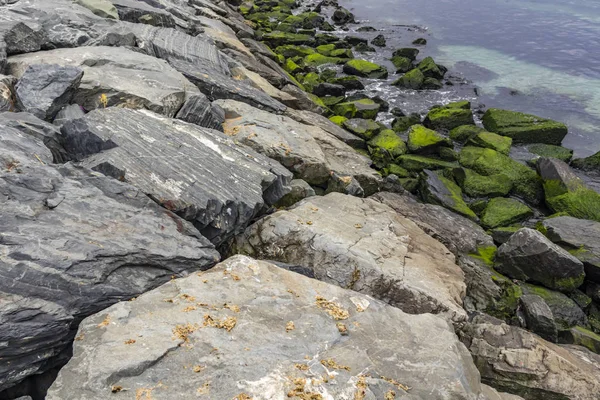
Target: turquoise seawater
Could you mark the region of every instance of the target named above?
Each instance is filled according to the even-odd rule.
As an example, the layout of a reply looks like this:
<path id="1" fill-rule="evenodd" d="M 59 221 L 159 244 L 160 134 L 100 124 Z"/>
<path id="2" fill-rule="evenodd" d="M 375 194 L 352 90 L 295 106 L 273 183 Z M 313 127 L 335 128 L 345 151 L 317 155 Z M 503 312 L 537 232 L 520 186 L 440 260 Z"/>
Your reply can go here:
<path id="1" fill-rule="evenodd" d="M 489 107 L 500 107 L 533 113 L 565 122 L 571 131 L 562 144 L 575 150 L 577 156 L 586 156 L 600 150 L 600 0 L 540 0 L 534 1 L 498 0 L 360 0 L 342 0 L 341 4 L 350 9 L 362 20 L 382 30 L 392 47 L 410 44 L 404 40 L 420 34 L 429 40 L 425 53 L 451 68 L 451 72 L 465 77 L 478 87 L 479 101 Z M 416 29 L 414 34 L 407 33 L 406 25 L 415 25 L 426 30 Z"/>

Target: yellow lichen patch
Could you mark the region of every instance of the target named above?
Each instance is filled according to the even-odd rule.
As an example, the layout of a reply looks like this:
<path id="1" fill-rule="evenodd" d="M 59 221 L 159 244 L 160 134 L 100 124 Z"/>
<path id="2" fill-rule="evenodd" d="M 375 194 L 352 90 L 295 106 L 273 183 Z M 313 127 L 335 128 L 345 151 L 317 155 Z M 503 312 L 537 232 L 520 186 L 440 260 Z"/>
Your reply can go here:
<path id="1" fill-rule="evenodd" d="M 338 364 L 336 361 L 331 358 L 323 360 L 321 360 L 321 364 L 328 368 L 340 370 L 339 369 L 347 370 L 345 371 L 350 371 L 350 367 Z"/>
<path id="2" fill-rule="evenodd" d="M 185 312 L 188 312 L 196 310 L 198 308 L 195 306 L 189 306 L 185 308 L 181 311 Z"/>
<path id="3" fill-rule="evenodd" d="M 287 397 L 303 400 L 323 400 L 322 394 L 311 392 L 305 392 L 306 379 L 302 378 L 295 378 L 293 381 L 294 388 L 287 393 Z"/>
<path id="4" fill-rule="evenodd" d="M 240 393 L 231 400 L 251 400 L 254 399 L 250 396 L 244 393 Z"/>
<path id="5" fill-rule="evenodd" d="M 362 224 L 357 224 L 359 223 L 355 224 L 354 226 L 356 229 L 360 229 L 364 227 L 363 226 Z"/>
<path id="6" fill-rule="evenodd" d="M 215 328 L 224 329 L 229 332 L 235 327 L 237 323 L 237 319 L 234 317 L 228 317 L 223 320 L 218 320 L 207 314 L 204 317 L 204 326 L 217 327 Z"/>
<path id="7" fill-rule="evenodd" d="M 230 272 L 226 270 L 222 273 L 225 275 L 231 275 L 232 279 L 235 281 L 239 281 L 241 278 L 237 275 Z"/>
<path id="8" fill-rule="evenodd" d="M 195 297 L 187 294 L 181 294 L 180 297 L 186 301 L 191 303 L 196 301 Z"/>
<path id="9" fill-rule="evenodd" d="M 185 325 L 178 325 L 172 330 L 174 337 L 183 340 L 187 343 L 189 341 L 188 336 L 194 332 L 198 329 L 198 327 L 195 323 L 195 325 L 188 323 Z"/>
<path id="10" fill-rule="evenodd" d="M 291 289 L 289 289 L 286 291 L 296 297 L 301 297 L 298 294 Z"/>
<path id="11" fill-rule="evenodd" d="M 102 322 L 97 325 L 97 327 L 103 327 L 108 326 L 111 320 L 110 315 L 107 315 Z"/>
<path id="12" fill-rule="evenodd" d="M 366 391 L 368 387 L 365 376 L 360 376 L 356 385 L 357 389 L 354 396 L 354 400 L 364 400 L 366 397 Z"/>
<path id="13" fill-rule="evenodd" d="M 396 393 L 392 390 L 391 390 L 387 392 L 386 393 L 384 396 L 384 400 L 394 400 L 396 396 Z"/>
<path id="14" fill-rule="evenodd" d="M 101 94 L 99 100 L 100 104 L 104 107 L 102 108 L 106 108 L 108 104 L 108 99 L 106 94 Z"/>
<path id="15" fill-rule="evenodd" d="M 289 323 L 288 321 L 285 328 L 287 333 L 288 332 L 291 331 L 295 329 L 295 325 L 293 321 L 289 321 Z"/>
<path id="16" fill-rule="evenodd" d="M 174 300 L 172 299 L 165 299 L 162 301 L 169 303 L 174 303 Z"/>
<path id="17" fill-rule="evenodd" d="M 361 274 L 359 269 L 355 267 L 355 268 L 352 274 L 351 280 L 348 285 L 347 288 L 349 289 L 353 289 L 356 283 L 360 280 Z"/>
<path id="18" fill-rule="evenodd" d="M 125 341 L 124 344 L 128 345 L 136 343 L 136 340 L 134 339 L 129 339 Z"/>
<path id="19" fill-rule="evenodd" d="M 136 390 L 136 393 L 135 400 L 152 400 L 152 392 L 155 388 L 140 388 Z"/>
<path id="20" fill-rule="evenodd" d="M 198 373 L 202 371 L 202 370 L 206 368 L 207 367 L 199 366 L 201 365 L 197 365 L 193 366 L 192 370 L 194 371 L 192 372 Z"/>
<path id="21" fill-rule="evenodd" d="M 197 389 L 197 394 L 201 395 L 206 394 L 208 394 L 210 391 L 210 384 L 211 383 L 207 382 Z"/>
<path id="22" fill-rule="evenodd" d="M 343 176 L 345 177 L 340 177 L 340 181 L 347 185 L 349 185 L 352 181 L 352 177 L 350 176 Z"/>
<path id="23" fill-rule="evenodd" d="M 317 306 L 323 309 L 331 316 L 336 320 L 344 320 L 349 318 L 349 313 L 340 305 L 334 302 L 329 301 L 321 296 L 316 296 L 316 302 Z"/>
<path id="24" fill-rule="evenodd" d="M 313 222 L 309 220 L 305 223 L 308 225 L 313 225 Z"/>
<path id="25" fill-rule="evenodd" d="M 307 364 L 297 363 L 295 364 L 295 368 L 301 370 L 301 371 L 305 371 L 309 369 L 309 366 Z"/>
<path id="26" fill-rule="evenodd" d="M 111 388 L 111 392 L 113 393 L 117 393 L 123 391 L 123 387 L 119 385 L 113 385 Z"/>
<path id="27" fill-rule="evenodd" d="M 335 324 L 339 332 L 344 336 L 348 335 L 348 330 L 345 324 L 339 322 Z"/>
<path id="28" fill-rule="evenodd" d="M 81 341 L 83 340 L 85 336 L 84 334 L 79 334 L 81 335 L 76 336 L 74 340 L 77 341 Z"/>
<path id="29" fill-rule="evenodd" d="M 316 207 L 311 207 L 311 209 L 313 212 L 317 212 L 319 209 Z"/>
<path id="30" fill-rule="evenodd" d="M 231 304 L 225 303 L 223 307 L 232 311 L 239 314 L 240 310 L 239 306 L 235 305 L 236 304 Z"/>
<path id="31" fill-rule="evenodd" d="M 384 376 L 381 376 L 381 379 L 395 386 L 399 389 L 406 391 L 409 391 L 410 389 L 411 388 L 391 378 L 388 378 Z"/>

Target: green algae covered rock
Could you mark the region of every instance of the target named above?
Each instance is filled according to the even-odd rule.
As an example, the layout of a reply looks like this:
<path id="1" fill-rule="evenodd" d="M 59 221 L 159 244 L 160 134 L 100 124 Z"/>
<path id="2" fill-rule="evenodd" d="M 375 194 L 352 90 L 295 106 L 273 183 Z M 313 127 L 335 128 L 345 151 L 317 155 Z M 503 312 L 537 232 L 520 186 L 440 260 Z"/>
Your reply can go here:
<path id="1" fill-rule="evenodd" d="M 600 152 L 598 152 L 593 155 L 586 158 L 578 159 L 573 160 L 572 165 L 574 167 L 586 171 L 593 171 L 600 172 Z"/>
<path id="2" fill-rule="evenodd" d="M 461 125 L 451 130 L 449 134 L 450 138 L 455 141 L 459 143 L 465 143 L 469 139 L 474 136 L 482 132 L 488 132 L 484 129 L 474 125 Z"/>
<path id="3" fill-rule="evenodd" d="M 438 79 L 442 79 L 447 71 L 445 67 L 440 66 L 435 63 L 432 57 L 427 57 L 421 61 L 416 67 L 427 77 Z"/>
<path id="4" fill-rule="evenodd" d="M 347 119 L 346 117 L 340 116 L 333 116 L 328 119 L 339 126 L 343 126 L 343 124 Z"/>
<path id="5" fill-rule="evenodd" d="M 322 82 L 321 78 L 320 77 L 317 73 L 311 72 L 304 75 L 298 75 L 298 79 L 300 82 L 308 92 L 312 92 L 315 87 L 320 83 Z"/>
<path id="6" fill-rule="evenodd" d="M 559 337 L 559 342 L 562 343 L 571 344 L 586 347 L 591 351 L 600 354 L 600 335 L 597 334 L 581 326 L 577 326 L 565 331 L 560 332 Z"/>
<path id="7" fill-rule="evenodd" d="M 355 118 L 351 119 L 346 119 L 343 123 L 343 127 L 352 133 L 364 139 L 368 140 L 377 134 L 382 130 L 382 127 L 372 119 L 366 119 Z"/>
<path id="8" fill-rule="evenodd" d="M 278 31 L 275 31 L 266 33 L 262 36 L 262 40 L 268 44 L 272 48 L 284 45 L 306 45 L 310 46 L 314 45 L 315 40 L 312 36 L 304 34 L 290 33 Z"/>
<path id="9" fill-rule="evenodd" d="M 401 156 L 397 160 L 397 164 L 406 169 L 415 172 L 419 172 L 425 169 L 434 170 L 440 169 L 453 168 L 458 165 L 455 163 L 449 162 L 434 158 L 424 156 L 420 155 L 410 154 L 406 154 Z"/>
<path id="10" fill-rule="evenodd" d="M 524 220 L 533 216 L 533 211 L 526 205 L 515 199 L 498 197 L 499 198 L 494 198 L 489 201 L 486 208 L 483 212 L 481 222 L 484 227 L 490 229 L 502 226 L 508 226 Z"/>
<path id="11" fill-rule="evenodd" d="M 320 45 L 316 47 L 316 51 L 321 54 L 326 56 L 330 56 L 332 51 L 336 49 L 336 48 L 335 44 L 331 43 L 330 44 L 326 44 Z"/>
<path id="12" fill-rule="evenodd" d="M 479 147 L 489 148 L 497 151 L 503 154 L 508 155 L 510 151 L 512 143 L 512 139 L 509 137 L 503 136 L 490 132 L 485 131 L 479 133 L 472 137 L 468 140 L 467 145 L 471 145 Z"/>
<path id="13" fill-rule="evenodd" d="M 459 156 L 459 162 L 464 167 L 469 168 L 482 175 L 487 176 L 501 174 L 506 175 L 513 183 L 512 193 L 535 205 L 539 204 L 543 198 L 543 193 L 542 182 L 534 170 L 514 160 L 509 157 L 494 150 L 486 148 L 467 146 L 462 149 Z"/>
<path id="14" fill-rule="evenodd" d="M 456 161 L 459 159 L 459 155 L 454 149 L 447 147 L 443 147 L 439 149 L 439 155 L 442 160 L 449 161 Z"/>
<path id="15" fill-rule="evenodd" d="M 422 89 L 432 90 L 436 90 L 440 89 L 444 86 L 443 85 L 441 81 L 437 79 L 429 77 L 426 77 L 423 82 Z"/>
<path id="16" fill-rule="evenodd" d="M 346 90 L 361 90 L 365 88 L 363 84 L 358 77 L 354 76 L 345 76 L 343 77 L 337 77 L 331 78 L 327 80 L 328 83 L 340 85 L 346 88 Z"/>
<path id="17" fill-rule="evenodd" d="M 353 101 L 336 104 L 333 108 L 334 114 L 350 118 L 375 119 L 380 109 L 380 105 L 372 100 L 370 99 L 362 99 Z"/>
<path id="18" fill-rule="evenodd" d="M 511 137 L 515 143 L 543 143 L 547 144 L 560 145 L 567 132 L 567 126 L 562 123 L 528 114 L 512 111 L 492 108 L 485 113 L 482 120 L 484 126 L 488 131 L 497 133 L 501 135 Z"/>
<path id="19" fill-rule="evenodd" d="M 467 206 L 462 197 L 462 192 L 459 186 L 453 181 L 447 178 L 440 173 L 428 170 L 424 170 L 422 179 L 419 191 L 423 200 L 429 203 L 440 205 L 468 218 L 478 222 L 476 214 Z"/>
<path id="20" fill-rule="evenodd" d="M 287 58 L 294 57 L 304 57 L 315 53 L 315 50 L 310 47 L 306 46 L 286 45 L 282 45 L 284 46 L 279 46 L 275 48 L 275 52 L 282 55 Z"/>
<path id="21" fill-rule="evenodd" d="M 473 115 L 470 109 L 470 102 L 456 102 L 440 107 L 433 107 L 427 115 L 424 121 L 424 125 L 432 129 L 451 130 L 462 125 L 474 125 Z"/>
<path id="22" fill-rule="evenodd" d="M 568 329 L 578 325 L 587 325 L 585 314 L 574 300 L 564 293 L 555 290 L 551 290 L 545 287 L 527 283 L 522 285 L 523 294 L 530 294 L 540 296 L 552 311 L 554 321 L 559 331 Z"/>
<path id="23" fill-rule="evenodd" d="M 378 168 L 382 168 L 392 163 L 396 159 L 407 152 L 407 146 L 399 135 L 392 130 L 387 129 L 382 131 L 372 138 L 367 144 L 372 159 Z"/>
<path id="24" fill-rule="evenodd" d="M 463 168 L 454 170 L 454 176 L 466 195 L 474 198 L 483 197 L 496 197 L 505 196 L 510 193 L 513 184 L 511 179 L 507 176 L 503 174 L 498 174 L 486 176 L 481 175 L 467 168 Z"/>
<path id="25" fill-rule="evenodd" d="M 304 59 L 304 65 L 311 66 L 315 67 L 327 64 L 343 64 L 345 61 L 345 59 L 334 57 L 330 57 L 317 53 L 308 55 Z"/>
<path id="26" fill-rule="evenodd" d="M 400 133 L 404 132 L 412 126 L 421 123 L 421 118 L 419 114 L 414 113 L 407 116 L 403 116 L 395 118 L 392 123 L 392 129 L 397 132 Z"/>
<path id="27" fill-rule="evenodd" d="M 392 85 L 408 89 L 418 90 L 422 88 L 425 78 L 423 74 L 419 69 L 415 68 L 405 74 L 392 83 Z"/>
<path id="28" fill-rule="evenodd" d="M 528 147 L 528 151 L 539 156 L 544 157 L 555 158 L 568 163 L 571 159 L 573 155 L 573 150 L 568 149 L 561 146 L 558 146 L 546 144 L 533 144 Z"/>
<path id="29" fill-rule="evenodd" d="M 411 153 L 428 154 L 434 153 L 438 151 L 440 147 L 452 147 L 453 145 L 451 140 L 442 136 L 438 133 L 421 125 L 414 125 L 409 128 L 408 135 L 408 149 Z"/>
<path id="30" fill-rule="evenodd" d="M 409 171 L 404 168 L 392 163 L 382 170 L 384 176 L 390 175 L 392 174 L 397 176 L 400 178 L 409 178 L 411 175 Z"/>
<path id="31" fill-rule="evenodd" d="M 351 49 L 336 49 L 331 52 L 330 56 L 335 57 L 350 59 L 354 58 L 354 55 Z"/>
<path id="32" fill-rule="evenodd" d="M 415 48 L 402 48 L 395 50 L 393 53 L 393 57 L 405 57 L 411 60 L 412 61 L 414 61 L 419 53 L 419 50 Z"/>
<path id="33" fill-rule="evenodd" d="M 323 103 L 329 108 L 344 101 L 347 98 L 344 96 L 323 96 L 325 97 L 320 97 Z"/>
<path id="34" fill-rule="evenodd" d="M 409 71 L 413 68 L 412 64 L 412 60 L 406 57 L 399 56 L 395 56 L 391 58 L 391 61 L 394 65 L 396 69 L 396 73 L 405 73 Z"/>
<path id="35" fill-rule="evenodd" d="M 382 66 L 365 60 L 359 59 L 353 59 L 344 64 L 343 71 L 350 75 L 354 75 L 367 78 L 378 79 L 384 79 L 388 77 L 388 72 L 386 68 Z"/>

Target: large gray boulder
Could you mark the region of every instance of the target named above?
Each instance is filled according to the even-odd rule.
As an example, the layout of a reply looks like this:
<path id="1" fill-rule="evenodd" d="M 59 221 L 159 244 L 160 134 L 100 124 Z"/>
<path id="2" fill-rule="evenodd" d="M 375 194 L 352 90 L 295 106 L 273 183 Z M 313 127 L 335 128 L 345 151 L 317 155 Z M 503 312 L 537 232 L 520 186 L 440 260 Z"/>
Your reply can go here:
<path id="1" fill-rule="evenodd" d="M 409 315 L 374 298 L 290 272 L 269 263 L 236 255 L 207 272 L 172 281 L 130 302 L 119 303 L 83 321 L 79 329 L 73 357 L 62 370 L 48 393 L 47 400 L 94 400 L 151 396 L 175 400 L 192 398 L 273 400 L 290 398 L 321 399 L 379 399 L 390 398 L 443 400 L 452 399 L 476 400 L 484 397 L 478 374 L 469 354 L 444 320 L 432 315 Z"/>
<path id="2" fill-rule="evenodd" d="M 325 197 L 315 196 L 304 200 L 291 209 L 272 214 L 255 223 L 236 239 L 233 250 L 240 253 L 263 259 L 274 260 L 305 267 L 311 270 L 317 279 L 376 297 L 411 314 L 430 313 L 441 314 L 453 322 L 463 322 L 467 316 L 461 306 L 465 291 L 464 277 L 453 256 L 445 246 L 430 237 L 412 222 L 396 213 L 389 207 L 370 199 L 364 199 L 332 192 Z"/>
<path id="3" fill-rule="evenodd" d="M 527 399 L 560 400 L 568 399 L 577 400 L 597 400 L 600 389 L 600 357 L 581 347 L 568 347 L 556 345 L 520 328 L 489 318 L 476 317 L 474 323 L 467 325 L 462 334 L 462 339 L 469 349 L 485 383 L 499 390 L 520 395 Z"/>
<path id="4" fill-rule="evenodd" d="M 77 90 L 83 76 L 83 69 L 71 66 L 62 66 L 54 64 L 35 64 L 29 65 L 19 80 L 15 87 L 15 92 L 18 106 L 22 111 L 26 111 L 31 113 L 40 119 L 52 121 L 60 109 L 64 106 L 69 104 Z"/>
<path id="5" fill-rule="evenodd" d="M 533 294 L 530 294 L 521 296 L 520 301 L 527 328 L 547 340 L 555 343 L 558 339 L 558 332 L 552 311 L 541 296 Z"/>
<path id="6" fill-rule="evenodd" d="M 540 283 L 549 288 L 565 292 L 571 292 L 582 285 L 585 275 L 583 265 L 580 261 L 565 250 L 550 241 L 540 232 L 529 228 L 522 228 L 511 236 L 506 243 L 499 247 L 495 265 L 496 269 L 512 278 Z"/>
<path id="7" fill-rule="evenodd" d="M 207 269 L 218 261 L 219 256 L 209 241 L 201 236 L 193 226 L 170 212 L 158 206 L 134 187 L 69 164 L 60 167 L 50 166 L 52 155 L 39 139 L 5 126 L 0 143 L 0 227 L 2 232 L 0 270 L 0 344 L 0 391 L 16 384 L 30 376 L 41 373 L 66 361 L 69 347 L 75 335 L 75 329 L 80 320 L 120 300 L 130 299 L 169 280 L 174 276 L 183 276 L 193 271 Z"/>
<path id="8" fill-rule="evenodd" d="M 280 116 L 256 109 L 244 103 L 229 100 L 214 102 L 226 111 L 225 133 L 238 141 L 251 147 L 260 153 L 276 160 L 293 172 L 296 178 L 302 179 L 311 184 L 326 187 L 333 173 L 338 175 L 356 179 L 366 195 L 374 194 L 378 190 L 381 180 L 380 174 L 370 168 L 370 160 L 353 149 L 329 133 L 315 125 L 306 125 L 295 121 L 285 116 Z"/>
<path id="9" fill-rule="evenodd" d="M 111 107 L 90 112 L 83 118 L 66 123 L 62 128 L 66 150 L 83 165 L 117 179 L 128 182 L 166 208 L 193 222 L 202 233 L 213 242 L 219 244 L 232 235 L 240 232 L 267 207 L 275 203 L 290 190 L 288 185 L 292 178 L 292 174 L 276 162 L 235 143 L 217 131 L 200 127 L 174 119 L 165 118 L 146 110 L 131 110 Z"/>
<path id="10" fill-rule="evenodd" d="M 99 46 L 100 47 L 83 47 L 72 49 L 59 49 L 26 54 L 10 57 L 7 68 L 10 73 L 20 78 L 31 64 L 56 64 L 64 66 L 80 67 L 84 72 L 80 85 L 72 100 L 88 110 L 113 106 L 147 109 L 172 118 L 190 96 L 198 93 L 198 89 L 193 85 L 180 73 L 175 70 L 165 61 L 124 48 Z"/>
<path id="11" fill-rule="evenodd" d="M 218 106 L 212 104 L 204 94 L 200 93 L 190 97 L 176 114 L 176 118 L 191 123 L 204 127 L 223 131 L 223 127 L 222 125 L 225 120 L 224 115 L 224 111 Z"/>
<path id="12" fill-rule="evenodd" d="M 586 274 L 586 278 L 595 282 L 600 283 L 600 222 L 579 219 L 566 216 L 547 219 L 542 222 L 546 235 L 550 240 L 571 251 L 573 255 L 583 262 Z"/>

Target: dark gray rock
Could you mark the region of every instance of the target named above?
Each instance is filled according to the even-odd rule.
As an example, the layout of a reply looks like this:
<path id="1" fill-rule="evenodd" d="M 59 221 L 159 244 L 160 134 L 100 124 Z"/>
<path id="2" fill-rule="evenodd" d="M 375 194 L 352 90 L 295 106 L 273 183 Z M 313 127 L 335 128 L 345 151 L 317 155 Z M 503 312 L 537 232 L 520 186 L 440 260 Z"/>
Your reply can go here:
<path id="1" fill-rule="evenodd" d="M 19 108 L 23 111 L 29 112 L 41 119 L 52 121 L 59 110 L 64 106 L 69 104 L 79 87 L 83 74 L 83 70 L 77 67 L 69 66 L 62 66 L 54 64 L 36 64 L 29 65 L 19 80 L 15 88 L 16 97 Z"/>
<path id="2" fill-rule="evenodd" d="M 223 131 L 223 127 L 222 125 L 225 120 L 224 111 L 218 106 L 212 104 L 204 94 L 197 94 L 190 97 L 176 115 L 176 118 L 191 123 L 204 127 Z"/>
<path id="3" fill-rule="evenodd" d="M 230 139 L 214 130 L 203 128 L 177 120 L 164 118 L 151 112 L 112 108 L 91 111 L 83 118 L 66 123 L 62 129 L 65 139 L 65 148 L 77 160 L 87 167 L 132 184 L 164 207 L 193 222 L 203 234 L 213 242 L 219 244 L 232 235 L 241 231 L 268 206 L 275 203 L 290 190 L 288 185 L 292 178 L 291 173 L 277 163 L 243 146 L 237 145 Z"/>
<path id="4" fill-rule="evenodd" d="M 598 303 L 600 303 L 600 285 L 593 282 L 587 282 L 586 285 L 586 294 L 594 301 Z"/>
<path id="5" fill-rule="evenodd" d="M 329 95 L 330 96 L 344 96 L 346 92 L 346 88 L 344 86 L 327 83 L 319 83 L 313 90 L 313 94 L 317 96 L 322 97 Z"/>
<path id="6" fill-rule="evenodd" d="M 276 207 L 288 207 L 308 197 L 314 196 L 316 195 L 315 191 L 308 183 L 303 180 L 299 179 L 295 179 L 290 182 L 291 191 L 283 197 L 277 202 Z"/>
<path id="7" fill-rule="evenodd" d="M 386 40 L 384 35 L 380 34 L 381 35 L 377 35 L 374 39 L 371 40 L 371 44 L 375 46 L 381 47 L 385 47 L 386 45 Z"/>
<path id="8" fill-rule="evenodd" d="M 295 85 L 287 84 L 282 89 L 283 92 L 293 96 L 296 100 L 289 106 L 298 110 L 304 110 L 312 112 L 318 114 L 326 114 L 326 109 L 316 103 L 310 98 L 306 92 Z"/>
<path id="9" fill-rule="evenodd" d="M 462 193 L 459 187 L 452 181 L 446 178 L 437 172 L 424 169 L 419 190 L 422 198 L 429 203 L 440 205 L 453 211 L 474 221 L 480 221 L 476 215 L 466 204 L 462 198 Z"/>
<path id="10" fill-rule="evenodd" d="M 346 8 L 340 7 L 333 12 L 332 19 L 335 24 L 342 25 L 355 22 L 355 16 L 349 11 Z"/>
<path id="11" fill-rule="evenodd" d="M 581 186 L 581 181 L 569 166 L 564 162 L 557 159 L 543 157 L 538 159 L 537 166 L 537 170 L 539 174 L 544 181 L 552 181 L 557 185 L 564 188 L 565 191 L 576 190 Z"/>
<path id="12" fill-rule="evenodd" d="M 540 283 L 547 287 L 561 291 L 570 292 L 582 285 L 585 276 L 583 265 L 580 261 L 563 249 L 549 241 L 545 236 L 538 231 L 527 228 L 522 228 L 510 237 L 510 239 L 499 248 L 496 260 L 496 269 L 512 278 Z"/>
<path id="13" fill-rule="evenodd" d="M 71 120 L 83 117 L 85 114 L 81 107 L 77 104 L 72 104 L 62 108 L 56 115 L 54 119 L 53 124 L 59 127 L 68 121 Z"/>
<path id="14" fill-rule="evenodd" d="M 523 295 L 520 299 L 521 305 L 525 316 L 526 326 L 527 328 L 545 339 L 555 343 L 558 339 L 558 332 L 551 309 L 541 297 L 536 295 Z"/>
<path id="15" fill-rule="evenodd" d="M 75 329 L 80 320 L 120 300 L 130 299 L 169 280 L 174 276 L 183 276 L 190 272 L 210 268 L 220 257 L 210 243 L 190 224 L 154 203 L 134 187 L 69 164 L 57 168 L 49 165 L 51 154 L 38 140 L 6 127 L 0 141 L 0 228 L 2 232 L 0 271 L 0 342 L 5 344 L 0 349 L 0 391 L 16 384 L 29 376 L 43 372 L 67 360 L 69 347 L 75 335 Z"/>
<path id="16" fill-rule="evenodd" d="M 535 295 L 541 297 L 551 310 L 556 327 L 558 331 L 565 330 L 578 325 L 584 326 L 588 326 L 588 321 L 584 312 L 577 303 L 565 294 L 538 286 L 527 284 L 523 284 L 521 287 L 524 294 L 529 295 Z"/>
<path id="17" fill-rule="evenodd" d="M 546 235 L 550 240 L 571 251 L 573 255 L 583 262 L 586 274 L 586 278 L 600 284 L 600 222 L 586 220 L 565 216 L 547 219 L 542 222 L 543 226 L 546 231 Z"/>
<path id="18" fill-rule="evenodd" d="M 169 27 L 175 27 L 176 23 L 173 15 L 166 11 L 162 5 L 157 1 L 120 0 L 110 0 L 116 8 L 120 19 L 129 22 L 146 24 L 154 26 Z"/>

